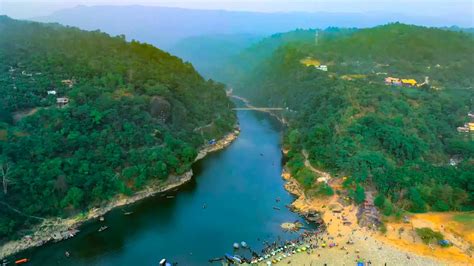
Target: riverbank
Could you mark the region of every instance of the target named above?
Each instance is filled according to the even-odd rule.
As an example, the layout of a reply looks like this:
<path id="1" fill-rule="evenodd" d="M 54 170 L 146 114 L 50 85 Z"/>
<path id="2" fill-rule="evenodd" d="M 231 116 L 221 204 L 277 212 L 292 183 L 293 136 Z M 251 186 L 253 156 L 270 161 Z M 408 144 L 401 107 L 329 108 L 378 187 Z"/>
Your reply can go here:
<path id="1" fill-rule="evenodd" d="M 321 264 L 336 265 L 352 264 L 358 261 L 370 262 L 376 265 L 427 265 L 474 265 L 474 260 L 468 251 L 472 246 L 467 238 L 470 234 L 472 239 L 472 231 L 468 231 L 468 235 L 463 236 L 467 229 L 463 231 L 459 231 L 459 226 L 443 227 L 443 220 L 433 219 L 439 214 L 429 214 L 413 215 L 408 223 L 392 222 L 387 222 L 387 233 L 383 234 L 379 231 L 359 226 L 358 213 L 358 207 L 343 200 L 337 193 L 332 196 L 321 198 L 308 197 L 298 182 L 292 177 L 290 173 L 284 170 L 282 176 L 286 181 L 285 188 L 298 198 L 291 205 L 296 212 L 303 214 L 310 212 L 318 212 L 326 225 L 326 231 L 318 235 L 311 244 L 319 245 L 320 249 L 315 249 L 308 253 L 299 253 L 282 260 L 282 264 L 301 265 Z M 423 243 L 414 231 L 414 228 L 429 227 L 442 233 L 454 246 L 447 248 L 429 246 Z M 321 171 L 317 170 L 318 176 L 322 176 L 335 191 L 340 190 L 342 185 L 342 180 L 333 178 L 327 173 L 320 175 Z M 323 242 L 326 248 L 321 248 Z M 401 227 L 404 232 L 399 233 Z"/>
<path id="2" fill-rule="evenodd" d="M 64 240 L 74 236 L 78 231 L 76 229 L 86 222 L 99 218 L 115 208 L 120 207 L 134 203 L 157 194 L 166 192 L 177 188 L 188 182 L 192 179 L 193 173 L 191 169 L 189 171 L 179 176 L 172 175 L 164 182 L 152 182 L 144 189 L 135 193 L 131 196 L 118 195 L 112 200 L 100 207 L 91 209 L 84 213 L 66 219 L 56 218 L 47 219 L 32 229 L 33 234 L 24 237 L 18 240 L 8 242 L 0 247 L 0 260 L 6 257 L 30 248 L 38 247 L 50 242 Z M 236 139 L 239 134 L 239 130 L 235 130 L 214 143 L 215 144 L 203 146 L 196 157 L 195 162 L 204 158 L 208 154 L 223 149 L 228 146 Z"/>

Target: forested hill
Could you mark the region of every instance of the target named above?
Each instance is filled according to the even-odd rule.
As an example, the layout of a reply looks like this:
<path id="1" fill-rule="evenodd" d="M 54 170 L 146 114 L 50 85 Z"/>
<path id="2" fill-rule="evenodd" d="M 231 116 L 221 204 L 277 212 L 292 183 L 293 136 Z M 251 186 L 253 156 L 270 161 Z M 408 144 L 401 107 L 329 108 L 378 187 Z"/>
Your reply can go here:
<path id="1" fill-rule="evenodd" d="M 287 110 L 281 113 L 288 118 L 290 126 L 286 136 L 286 145 L 291 148 L 289 166 L 293 174 L 306 188 L 308 193 L 323 194 L 333 192 L 328 187 L 315 181 L 317 177 L 303 169 L 302 149 L 308 151 L 310 161 L 316 166 L 332 172 L 337 176 L 347 176 L 344 183 L 345 190 L 358 204 L 364 200 L 364 191 L 369 190 L 379 194 L 375 203 L 387 214 L 400 213 L 402 209 L 417 212 L 431 210 L 441 211 L 473 209 L 474 204 L 474 132 L 458 132 L 456 127 L 462 127 L 471 120 L 468 113 L 473 111 L 474 43 L 472 35 L 444 30 L 406 25 L 396 23 L 369 29 L 353 31 L 330 38 L 322 31 L 317 39 L 282 44 L 268 59 L 262 59 L 252 71 L 244 71 L 246 80 L 234 88 L 237 94 L 248 96 L 256 105 L 282 107 Z M 385 85 L 384 80 L 388 77 L 401 78 L 406 80 L 415 79 L 418 85 L 410 86 Z"/>
<path id="2" fill-rule="evenodd" d="M 130 194 L 146 185 L 151 179 L 164 180 L 171 174 L 181 174 L 189 169 L 199 147 L 211 139 L 219 137 L 231 130 L 236 121 L 231 102 L 226 97 L 223 85 L 204 80 L 191 65 L 152 46 L 134 41 L 126 42 L 124 36 L 112 37 L 100 32 L 87 32 L 54 24 L 44 24 L 13 20 L 1 15 L 0 20 L 0 157 L 1 174 L 0 211 L 0 240 L 7 236 L 13 236 L 16 229 L 36 221 L 11 210 L 15 208 L 25 214 L 43 217 L 72 214 L 107 200 L 118 193 Z"/>
<path id="3" fill-rule="evenodd" d="M 268 61 L 278 49 L 289 44 L 301 46 L 315 43 L 317 33 L 320 39 L 329 40 L 350 34 L 358 30 L 354 28 L 342 28 L 330 27 L 322 31 L 312 29 L 308 30 L 298 29 L 293 31 L 282 33 L 277 33 L 265 38 L 243 50 L 237 54 L 229 58 L 224 62 L 210 71 L 211 75 L 218 80 L 223 80 L 226 84 L 242 89 L 238 92 L 242 94 L 243 85 L 250 75 L 260 68 L 259 66 L 264 62 Z"/>

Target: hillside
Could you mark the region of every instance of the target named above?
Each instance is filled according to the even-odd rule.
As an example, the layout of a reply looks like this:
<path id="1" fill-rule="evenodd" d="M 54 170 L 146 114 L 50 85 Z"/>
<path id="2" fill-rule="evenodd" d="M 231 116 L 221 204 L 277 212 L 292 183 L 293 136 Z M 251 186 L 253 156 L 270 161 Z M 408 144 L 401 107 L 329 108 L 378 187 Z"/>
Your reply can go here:
<path id="1" fill-rule="evenodd" d="M 177 42 L 173 47 L 169 49 L 170 53 L 180 57 L 187 61 L 192 63 L 195 68 L 203 75 L 206 77 L 211 77 L 215 80 L 221 80 L 222 78 L 220 73 L 223 66 L 227 65 L 231 60 L 247 48 L 251 46 L 263 38 L 259 35 L 247 34 L 219 34 L 217 35 L 210 35 L 196 36 L 183 39 Z"/>
<path id="2" fill-rule="evenodd" d="M 240 51 L 235 55 L 230 57 L 218 68 L 209 73 L 218 80 L 222 81 L 231 86 L 241 88 L 239 93 L 243 93 L 245 82 L 251 74 L 258 74 L 256 71 L 260 65 L 270 59 L 277 49 L 289 44 L 295 45 L 296 44 L 300 45 L 314 44 L 316 40 L 323 39 L 328 40 L 350 34 L 358 30 L 354 28 L 346 29 L 331 27 L 324 30 L 308 30 L 298 29 L 290 32 L 274 34 L 255 43 Z"/>
<path id="3" fill-rule="evenodd" d="M 324 38 L 324 31 L 318 42 L 291 42 L 278 47 L 268 59 L 262 59 L 251 71 L 244 71 L 245 81 L 235 88 L 236 93 L 250 98 L 256 105 L 282 107 L 286 110 L 281 114 L 290 121 L 285 143 L 290 150 L 288 166 L 292 174 L 306 188 L 308 195 L 315 194 L 321 195 L 335 193 L 324 184 L 316 181 L 318 177 L 304 169 L 304 151 L 308 152 L 311 164 L 344 178 L 344 193 L 358 204 L 365 200 L 365 191 L 377 191 L 376 204 L 385 215 L 397 214 L 401 216 L 403 209 L 414 212 L 458 210 L 470 210 L 474 204 L 474 147 L 471 133 L 459 133 L 455 129 L 469 121 L 468 112 L 473 110 L 472 100 L 474 96 L 473 83 L 474 41 L 471 35 L 438 29 L 413 26 L 396 23 L 357 31 L 331 38 Z M 384 85 L 384 79 L 390 76 L 416 80 L 420 86 L 407 86 Z M 328 72 L 310 65 L 306 67 L 302 62 L 314 62 L 327 66 Z"/>
<path id="4" fill-rule="evenodd" d="M 147 44 L 136 42 L 126 42 L 124 36 L 112 37 L 98 31 L 88 32 L 55 24 L 45 24 L 14 20 L 2 15 L 0 21 L 0 104 L 0 164 L 2 175 L 2 191 L 0 195 L 0 240 L 15 236 L 15 232 L 38 221 L 31 216 L 45 217 L 70 215 L 99 204 L 118 194 L 129 195 L 145 186 L 152 180 L 166 180 L 170 174 L 182 174 L 189 169 L 196 156 L 198 148 L 211 139 L 220 137 L 232 129 L 236 121 L 235 113 L 229 109 L 234 105 L 226 97 L 223 85 L 204 80 L 190 64 L 186 64 L 180 59 Z"/>

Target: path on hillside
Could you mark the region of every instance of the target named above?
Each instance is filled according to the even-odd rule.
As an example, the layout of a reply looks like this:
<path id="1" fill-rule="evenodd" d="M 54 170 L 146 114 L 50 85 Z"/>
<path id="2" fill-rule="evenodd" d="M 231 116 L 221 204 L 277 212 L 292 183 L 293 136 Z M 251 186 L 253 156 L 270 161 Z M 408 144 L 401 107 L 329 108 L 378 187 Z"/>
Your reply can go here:
<path id="1" fill-rule="evenodd" d="M 331 176 L 329 173 L 319 170 L 312 166 L 308 158 L 309 156 L 308 152 L 307 151 L 303 149 L 302 152 L 303 155 L 305 160 L 304 161 L 304 165 L 310 170 L 319 176 L 318 181 L 319 182 L 323 181 L 327 183 L 328 182 L 330 181 L 332 177 Z"/>

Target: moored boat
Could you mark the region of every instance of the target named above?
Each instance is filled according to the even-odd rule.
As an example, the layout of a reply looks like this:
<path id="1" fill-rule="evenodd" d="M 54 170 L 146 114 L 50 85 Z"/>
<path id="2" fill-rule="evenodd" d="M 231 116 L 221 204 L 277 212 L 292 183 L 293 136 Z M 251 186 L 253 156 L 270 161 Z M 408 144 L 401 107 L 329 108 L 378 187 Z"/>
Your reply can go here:
<path id="1" fill-rule="evenodd" d="M 16 266 L 17 265 L 22 264 L 29 262 L 29 259 L 25 258 L 18 260 L 15 261 Z"/>
<path id="2" fill-rule="evenodd" d="M 99 228 L 98 231 L 99 232 L 106 231 L 104 230 L 108 229 L 108 226 L 103 226 Z"/>

